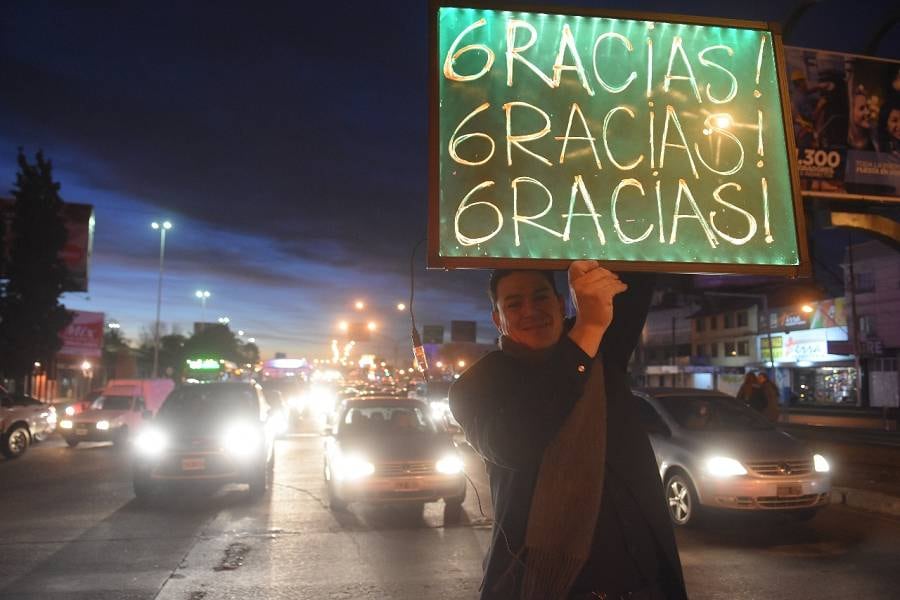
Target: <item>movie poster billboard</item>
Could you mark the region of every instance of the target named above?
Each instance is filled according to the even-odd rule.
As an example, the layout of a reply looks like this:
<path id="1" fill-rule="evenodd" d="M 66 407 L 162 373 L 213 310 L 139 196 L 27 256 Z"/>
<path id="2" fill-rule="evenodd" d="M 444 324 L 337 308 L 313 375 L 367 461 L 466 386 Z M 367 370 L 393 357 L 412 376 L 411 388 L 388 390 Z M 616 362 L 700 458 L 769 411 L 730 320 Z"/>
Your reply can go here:
<path id="1" fill-rule="evenodd" d="M 794 132 L 801 185 L 804 195 L 853 199 L 869 197 L 900 200 L 900 61 L 889 60 L 786 46 L 785 53 Z"/>

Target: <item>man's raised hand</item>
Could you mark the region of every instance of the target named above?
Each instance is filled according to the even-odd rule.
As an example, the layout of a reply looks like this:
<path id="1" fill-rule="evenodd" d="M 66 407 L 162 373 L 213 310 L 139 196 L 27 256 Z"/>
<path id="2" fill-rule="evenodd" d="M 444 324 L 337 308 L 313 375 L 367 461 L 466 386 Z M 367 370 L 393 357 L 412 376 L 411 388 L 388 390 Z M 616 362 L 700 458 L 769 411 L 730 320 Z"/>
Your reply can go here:
<path id="1" fill-rule="evenodd" d="M 598 350 L 600 342 L 613 317 L 613 297 L 627 289 L 627 285 L 620 281 L 616 274 L 604 268 L 596 260 L 581 260 L 572 262 L 568 271 L 570 291 L 576 311 L 576 322 L 569 335 L 588 355 L 594 356 Z"/>

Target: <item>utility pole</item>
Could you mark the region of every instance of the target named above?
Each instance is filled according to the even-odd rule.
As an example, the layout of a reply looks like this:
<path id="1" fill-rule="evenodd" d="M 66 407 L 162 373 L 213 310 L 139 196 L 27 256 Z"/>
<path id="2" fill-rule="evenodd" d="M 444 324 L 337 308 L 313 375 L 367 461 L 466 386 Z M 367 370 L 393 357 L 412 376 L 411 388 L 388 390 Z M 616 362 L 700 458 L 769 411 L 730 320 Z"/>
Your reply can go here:
<path id="1" fill-rule="evenodd" d="M 853 240 L 852 229 L 848 233 L 849 288 L 851 300 L 852 337 L 853 341 L 854 363 L 856 374 L 856 404 L 859 408 L 863 406 L 862 388 L 863 378 L 860 356 L 859 327 L 859 320 L 857 312 L 853 247 Z"/>

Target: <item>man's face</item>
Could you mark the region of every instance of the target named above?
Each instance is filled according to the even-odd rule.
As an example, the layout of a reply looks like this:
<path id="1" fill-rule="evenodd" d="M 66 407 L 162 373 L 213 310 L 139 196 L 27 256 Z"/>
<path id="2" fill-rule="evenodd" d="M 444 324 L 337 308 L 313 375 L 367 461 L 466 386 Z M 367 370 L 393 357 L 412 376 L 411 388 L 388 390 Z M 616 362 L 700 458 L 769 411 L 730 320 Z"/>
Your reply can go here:
<path id="1" fill-rule="evenodd" d="M 496 292 L 497 299 L 495 309 L 492 315 L 494 322 L 501 334 L 530 349 L 537 350 L 547 348 L 555 344 L 560 338 L 563 331 L 564 303 L 561 296 L 555 294 L 549 282 L 540 273 L 532 271 L 518 271 L 506 276 L 499 281 Z"/>
<path id="2" fill-rule="evenodd" d="M 868 128 L 871 126 L 870 119 L 870 113 L 866 96 L 859 94 L 855 94 L 853 97 L 852 112 L 852 120 L 855 125 L 864 128 Z"/>

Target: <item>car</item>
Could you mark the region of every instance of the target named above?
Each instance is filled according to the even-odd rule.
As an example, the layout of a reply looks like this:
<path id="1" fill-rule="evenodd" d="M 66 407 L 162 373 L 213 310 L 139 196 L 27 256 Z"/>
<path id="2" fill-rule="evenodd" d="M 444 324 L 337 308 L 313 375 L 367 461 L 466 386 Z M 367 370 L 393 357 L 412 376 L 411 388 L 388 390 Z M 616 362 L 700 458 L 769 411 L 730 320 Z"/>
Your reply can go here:
<path id="1" fill-rule="evenodd" d="M 103 393 L 95 399 L 88 410 L 63 418 L 58 425 L 68 446 L 74 448 L 81 442 L 102 442 L 109 441 L 118 446 L 125 447 L 131 436 L 141 429 L 147 420 L 153 416 L 174 386 L 172 379 L 147 379 L 145 380 L 110 380 L 104 388 Z"/>
<path id="2" fill-rule="evenodd" d="M 432 379 L 427 382 L 419 383 L 407 392 L 408 397 L 424 401 L 429 407 L 429 416 L 437 423 L 449 423 L 459 427 L 454 419 L 449 407 L 449 389 L 452 382 Z"/>
<path id="3" fill-rule="evenodd" d="M 0 386 L 0 450 L 7 458 L 12 459 L 22 456 L 33 442 L 40 442 L 47 438 L 55 429 L 57 422 L 57 416 L 54 408 L 36 399 L 26 395 L 10 393 Z"/>
<path id="4" fill-rule="evenodd" d="M 73 416 L 89 410 L 94 401 L 103 394 L 103 388 L 91 390 L 80 399 L 76 400 L 65 400 L 57 402 L 53 404 L 58 415 L 64 418 Z"/>
<path id="5" fill-rule="evenodd" d="M 338 408 L 333 426 L 326 428 L 325 454 L 323 472 L 330 508 L 335 511 L 345 511 L 348 504 L 356 502 L 372 504 L 404 504 L 420 512 L 426 502 L 445 501 L 445 520 L 454 521 L 459 518 L 466 495 L 466 480 L 461 456 L 452 438 L 435 426 L 428 413 L 428 406 L 419 400 L 393 396 L 365 396 L 344 400 Z"/>
<path id="6" fill-rule="evenodd" d="M 140 500 L 151 498 L 161 492 L 169 484 L 200 482 L 248 484 L 251 497 L 262 497 L 269 488 L 274 465 L 274 429 L 268 418 L 269 408 L 260 386 L 253 382 L 214 382 L 180 386 L 169 395 L 153 420 L 134 438 L 133 485 L 135 496 Z"/>
<path id="7" fill-rule="evenodd" d="M 278 379 L 270 379 L 261 383 L 264 392 L 271 405 L 275 403 L 277 396 L 280 396 L 281 402 L 287 422 L 287 425 L 292 426 L 296 424 L 307 410 L 305 403 L 304 383 L 292 377 Z"/>
<path id="8" fill-rule="evenodd" d="M 634 390 L 641 419 L 654 451 L 665 491 L 665 498 L 671 519 L 676 526 L 698 524 L 705 512 L 759 512 L 787 514 L 798 520 L 810 519 L 830 501 L 831 483 L 828 460 L 822 455 L 815 453 L 801 441 L 778 429 L 764 417 L 727 394 L 715 391 L 685 388 L 647 388 Z"/>

